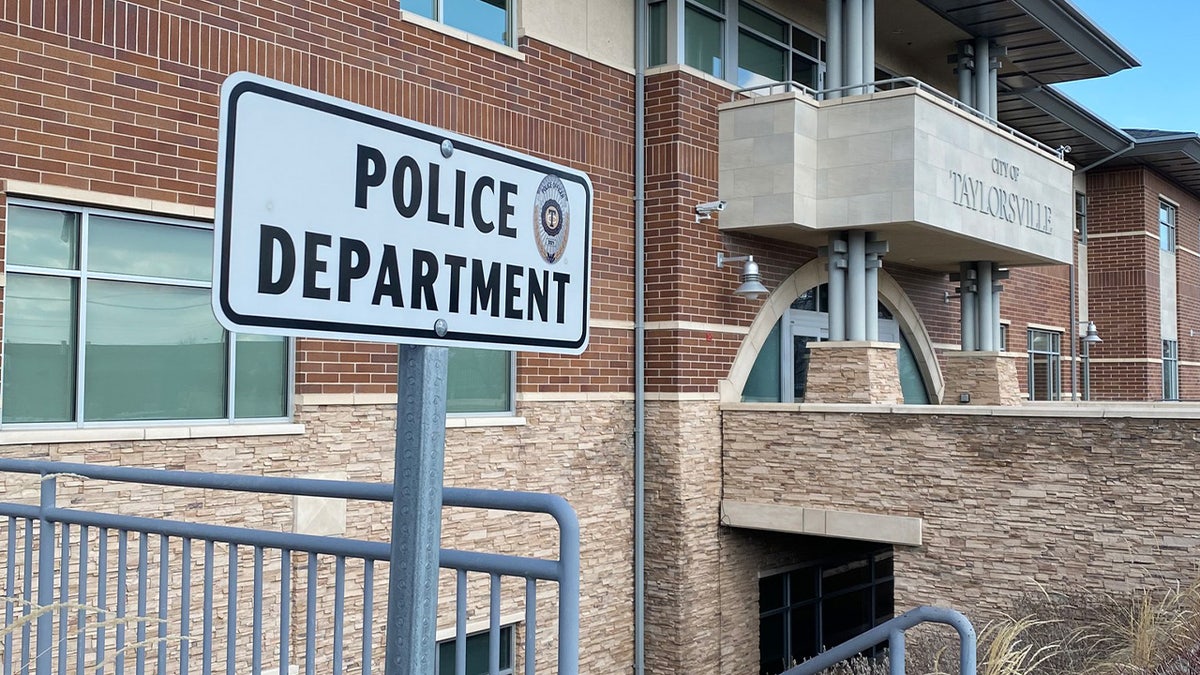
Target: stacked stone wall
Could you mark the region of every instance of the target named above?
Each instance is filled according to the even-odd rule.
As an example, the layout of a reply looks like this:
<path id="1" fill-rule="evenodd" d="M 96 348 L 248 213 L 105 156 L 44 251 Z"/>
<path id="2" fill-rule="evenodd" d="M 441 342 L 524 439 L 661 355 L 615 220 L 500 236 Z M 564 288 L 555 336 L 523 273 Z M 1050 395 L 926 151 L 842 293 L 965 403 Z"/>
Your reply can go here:
<path id="1" fill-rule="evenodd" d="M 923 544 L 918 547 L 896 546 L 896 605 L 947 604 L 984 616 L 1038 587 L 1066 592 L 1130 590 L 1197 578 L 1200 534 L 1193 507 L 1200 493 L 1194 458 L 1200 423 L 1193 414 L 1157 419 L 1158 412 L 1145 410 L 1125 416 L 1072 415 L 1046 412 L 1001 414 L 999 408 L 980 414 L 936 413 L 921 414 L 725 410 L 722 414 L 724 499 L 923 518 Z"/>

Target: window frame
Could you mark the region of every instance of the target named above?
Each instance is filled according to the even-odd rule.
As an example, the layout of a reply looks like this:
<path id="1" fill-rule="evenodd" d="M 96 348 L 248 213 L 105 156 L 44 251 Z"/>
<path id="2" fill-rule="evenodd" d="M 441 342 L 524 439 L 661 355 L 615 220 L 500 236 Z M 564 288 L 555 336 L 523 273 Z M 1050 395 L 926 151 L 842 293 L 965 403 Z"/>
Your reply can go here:
<path id="1" fill-rule="evenodd" d="M 794 611 L 815 606 L 816 625 L 812 629 L 818 647 L 827 649 L 838 645 L 825 643 L 825 604 L 851 594 L 867 591 L 870 598 L 871 620 L 872 628 L 895 616 L 895 547 L 884 545 L 868 551 L 824 558 L 761 573 L 758 578 L 759 657 L 761 671 L 762 664 L 762 641 L 761 624 L 764 619 L 780 615 L 784 617 L 785 652 L 788 660 L 798 661 L 816 654 L 798 657 L 792 644 Z M 863 563 L 869 572 L 867 580 L 832 589 L 826 588 L 826 579 L 836 575 L 838 569 Z M 791 585 L 794 573 L 812 569 L 815 574 L 815 597 L 797 599 Z M 769 610 L 763 610 L 762 581 L 781 577 L 782 583 L 783 602 Z M 880 617 L 877 588 L 892 584 L 892 612 L 887 618 Z M 891 575 L 881 575 L 877 573 L 879 563 L 889 557 L 892 561 Z M 864 651 L 871 655 L 880 654 L 887 643 L 884 639 L 877 645 Z"/>
<path id="2" fill-rule="evenodd" d="M 470 30 L 462 26 L 446 22 L 444 18 L 444 6 L 445 0 L 431 0 L 433 16 L 428 16 L 413 8 L 405 6 L 404 0 L 398 0 L 401 11 L 410 13 L 456 30 L 461 31 L 489 42 L 512 48 L 516 48 L 515 31 L 518 0 L 504 0 L 506 13 L 504 31 L 505 39 L 500 41 L 494 40 L 490 37 Z"/>
<path id="3" fill-rule="evenodd" d="M 9 196 L 6 200 L 6 232 L 12 220 L 13 207 L 19 207 L 77 214 L 76 249 L 72 269 L 62 269 L 12 263 L 5 259 L 5 276 L 11 281 L 12 275 L 75 280 L 76 288 L 72 309 L 76 342 L 73 354 L 73 394 L 70 398 L 73 420 L 49 422 L 5 422 L 0 407 L 0 429 L 78 429 L 197 425 L 210 424 L 233 425 L 288 423 L 294 418 L 296 371 L 296 339 L 284 337 L 285 367 L 283 416 L 237 417 L 236 412 L 237 339 L 240 334 L 221 327 L 214 314 L 213 321 L 224 332 L 224 415 L 219 417 L 85 420 L 87 344 L 87 285 L 92 282 L 111 282 L 175 288 L 208 289 L 211 296 L 212 281 L 138 275 L 87 269 L 90 219 L 96 217 L 213 232 L 214 224 L 210 221 L 83 204 Z"/>
<path id="4" fill-rule="evenodd" d="M 1178 206 L 1160 197 L 1159 204 L 1159 245 L 1160 251 L 1175 252 L 1177 248 L 1177 214 Z M 1164 220 L 1164 213 L 1167 217 Z"/>
<path id="5" fill-rule="evenodd" d="M 1178 339 L 1164 339 L 1162 341 L 1163 348 L 1162 353 L 1162 396 L 1164 401 L 1180 401 L 1179 359 Z"/>
<path id="6" fill-rule="evenodd" d="M 1061 400 L 1062 394 L 1061 371 L 1062 347 L 1061 349 L 1062 332 L 1048 329 L 1031 327 L 1027 329 L 1027 357 L 1028 367 L 1027 371 L 1028 401 L 1047 400 L 1054 401 Z M 1047 371 L 1046 376 L 1048 384 L 1048 398 L 1043 399 L 1037 397 L 1035 373 L 1038 365 L 1034 358 L 1039 354 L 1047 357 L 1046 367 Z M 1049 350 L 1034 350 L 1034 344 L 1035 336 L 1048 336 L 1053 348 Z"/>
<path id="7" fill-rule="evenodd" d="M 499 626 L 500 638 L 503 642 L 505 633 L 508 632 L 509 652 L 512 662 L 506 665 L 502 663 L 497 675 L 515 675 L 516 671 L 517 656 L 516 623 L 510 623 Z M 434 670 L 433 675 L 453 675 L 441 673 L 441 660 L 440 656 L 442 645 L 455 645 L 456 637 L 437 641 L 435 647 Z M 472 638 L 487 637 L 491 631 L 487 629 L 467 633 L 465 640 L 469 642 Z M 484 640 L 485 648 L 490 646 L 489 640 Z"/>
<path id="8" fill-rule="evenodd" d="M 452 412 L 447 409 L 447 417 L 454 418 L 473 417 L 511 417 L 516 415 L 517 380 L 517 352 L 509 350 L 503 350 L 508 356 L 507 389 L 507 408 L 500 410 L 474 411 L 460 411 Z M 449 372 L 447 372 L 447 390 L 446 394 L 447 406 L 449 408 L 451 397 L 449 389 Z"/>
<path id="9" fill-rule="evenodd" d="M 648 58 L 648 64 L 652 66 L 668 64 L 687 65 L 687 36 L 685 32 L 685 15 L 689 8 L 721 23 L 721 74 L 716 75 L 702 69 L 706 74 L 740 86 L 739 69 L 741 35 L 743 31 L 752 37 L 783 49 L 786 63 L 786 72 L 781 84 L 795 81 L 795 58 L 800 56 L 812 62 L 817 68 L 817 91 L 824 87 L 827 65 L 824 53 L 828 40 L 812 30 L 761 4 L 744 0 L 723 0 L 722 10 L 716 10 L 701 0 L 656 0 L 648 4 L 648 13 L 660 6 L 665 7 L 664 35 L 651 35 L 651 41 L 658 39 L 663 40 L 663 45 L 648 44 L 648 55 L 661 54 L 665 60 L 659 64 Z M 785 28 L 787 35 L 786 43 L 742 22 L 740 16 L 742 4 L 770 19 L 780 22 Z M 818 54 L 811 54 L 794 44 L 796 30 L 816 40 Z"/>

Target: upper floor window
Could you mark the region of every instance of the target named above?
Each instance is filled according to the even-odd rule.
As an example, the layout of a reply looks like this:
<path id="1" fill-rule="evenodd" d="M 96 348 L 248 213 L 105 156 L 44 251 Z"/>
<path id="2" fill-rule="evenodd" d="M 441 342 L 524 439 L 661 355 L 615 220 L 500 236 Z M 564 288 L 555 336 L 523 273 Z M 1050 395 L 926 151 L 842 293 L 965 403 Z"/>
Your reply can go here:
<path id="1" fill-rule="evenodd" d="M 730 2 L 726 0 L 659 0 L 650 4 L 650 65 L 657 65 L 680 60 L 685 64 L 714 76 L 748 87 L 779 82 L 797 82 L 813 89 L 822 88 L 824 62 L 824 41 L 781 17 L 749 2 Z M 669 53 L 670 36 L 678 36 L 682 55 L 677 57 Z"/>
<path id="2" fill-rule="evenodd" d="M 401 0 L 401 9 L 411 12 L 501 44 L 512 45 L 513 0 Z"/>
<path id="3" fill-rule="evenodd" d="M 1163 340 L 1162 372 L 1163 391 L 1162 396 L 1164 400 L 1179 400 L 1180 396 L 1179 385 L 1179 367 L 1178 340 Z"/>
<path id="4" fill-rule="evenodd" d="M 1028 384 L 1030 400 L 1059 400 L 1061 393 L 1061 333 L 1057 332 L 1037 329 L 1028 329 Z"/>
<path id="5" fill-rule="evenodd" d="M 226 420 L 287 417 L 291 378 L 289 344 L 286 338 L 231 334 L 218 324 L 211 308 L 212 232 L 211 224 L 89 209 L 9 200 L 6 234 L 7 258 L 4 317 L 1 422 L 6 423 L 63 423 L 81 425 L 93 422 L 166 420 Z"/>
<path id="6" fill-rule="evenodd" d="M 1075 231 L 1079 234 L 1081 243 L 1087 244 L 1087 197 L 1085 193 L 1079 192 L 1075 192 Z"/>
<path id="7" fill-rule="evenodd" d="M 1177 238 L 1176 235 L 1176 207 L 1164 201 L 1160 201 L 1159 218 L 1159 231 L 1160 249 L 1164 251 L 1175 251 Z"/>

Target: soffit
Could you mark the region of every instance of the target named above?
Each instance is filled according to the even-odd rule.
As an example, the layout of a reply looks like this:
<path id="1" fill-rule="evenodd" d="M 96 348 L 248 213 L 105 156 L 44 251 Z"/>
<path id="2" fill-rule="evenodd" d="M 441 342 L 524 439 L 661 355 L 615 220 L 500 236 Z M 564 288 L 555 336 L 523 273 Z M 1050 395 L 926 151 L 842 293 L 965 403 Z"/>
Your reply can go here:
<path id="1" fill-rule="evenodd" d="M 1200 135 L 1192 132 L 1170 132 L 1132 129 L 1125 131 L 1137 141 L 1134 148 L 1106 163 L 1104 167 L 1115 167 L 1137 165 L 1146 166 L 1174 181 L 1196 195 L 1200 195 Z"/>
<path id="2" fill-rule="evenodd" d="M 986 37 L 1007 48 L 1000 77 L 1012 87 L 1017 89 L 1107 75 L 1139 65 L 1136 59 L 1067 0 L 920 0 L 926 6 L 972 37 Z"/>

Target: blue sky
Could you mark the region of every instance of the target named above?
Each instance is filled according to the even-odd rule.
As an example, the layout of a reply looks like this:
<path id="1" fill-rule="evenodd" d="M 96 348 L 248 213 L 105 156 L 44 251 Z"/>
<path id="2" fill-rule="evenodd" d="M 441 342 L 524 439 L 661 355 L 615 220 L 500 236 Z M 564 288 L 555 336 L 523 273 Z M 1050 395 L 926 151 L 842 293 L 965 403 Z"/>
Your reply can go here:
<path id="1" fill-rule="evenodd" d="M 1062 85 L 1060 90 L 1117 127 L 1200 132 L 1200 83 L 1195 66 L 1200 62 L 1200 3 L 1195 0 L 1071 0 L 1074 4 L 1134 56 L 1143 65 L 1112 76 Z"/>

